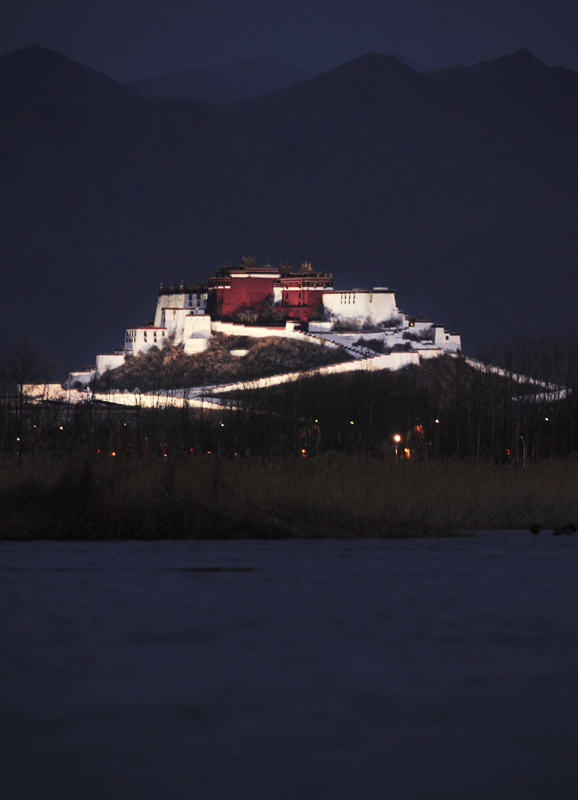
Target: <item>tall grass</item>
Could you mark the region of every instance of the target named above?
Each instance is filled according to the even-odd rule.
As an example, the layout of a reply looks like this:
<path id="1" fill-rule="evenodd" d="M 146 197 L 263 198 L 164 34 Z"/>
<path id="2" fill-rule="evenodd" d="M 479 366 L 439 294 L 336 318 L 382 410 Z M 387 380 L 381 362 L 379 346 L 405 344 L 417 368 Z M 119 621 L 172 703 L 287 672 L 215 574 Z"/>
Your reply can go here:
<path id="1" fill-rule="evenodd" d="M 151 539 L 187 538 L 394 537 L 461 535 L 488 528 L 524 528 L 536 522 L 550 528 L 578 521 L 578 464 L 573 461 L 547 462 L 522 468 L 458 462 L 393 462 L 357 455 L 329 453 L 317 458 L 244 459 L 233 461 L 204 456 L 171 456 L 167 458 L 61 458 L 41 456 L 0 460 L 0 536 L 4 539 Z"/>

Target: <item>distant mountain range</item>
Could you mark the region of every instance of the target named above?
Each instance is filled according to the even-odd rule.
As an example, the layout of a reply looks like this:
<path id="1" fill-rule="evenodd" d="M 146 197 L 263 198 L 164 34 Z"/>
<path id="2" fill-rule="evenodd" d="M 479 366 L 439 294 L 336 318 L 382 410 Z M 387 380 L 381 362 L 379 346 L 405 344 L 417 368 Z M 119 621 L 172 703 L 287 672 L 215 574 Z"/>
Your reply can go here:
<path id="1" fill-rule="evenodd" d="M 122 346 L 124 328 L 150 318 L 159 281 L 204 280 L 221 264 L 251 254 L 263 263 L 310 261 L 315 269 L 334 272 L 336 287 L 390 286 L 405 313 L 419 313 L 461 333 L 464 349 L 518 332 L 573 334 L 576 320 L 578 249 L 578 74 L 563 68 L 547 67 L 525 50 L 474 66 L 421 75 L 390 56 L 369 54 L 323 74 L 250 100 L 206 105 L 189 99 L 150 100 L 105 76 L 47 49 L 30 47 L 0 58 L 0 182 L 2 291 L 0 314 L 3 347 L 24 331 L 65 368 L 82 366 L 98 353 Z"/>
<path id="2" fill-rule="evenodd" d="M 220 66 L 207 68 L 195 68 L 151 77 L 128 84 L 130 88 L 149 99 L 187 98 L 206 103 L 229 102 L 249 99 L 310 79 L 312 75 L 277 58 L 264 57 L 255 59 L 244 60 Z"/>

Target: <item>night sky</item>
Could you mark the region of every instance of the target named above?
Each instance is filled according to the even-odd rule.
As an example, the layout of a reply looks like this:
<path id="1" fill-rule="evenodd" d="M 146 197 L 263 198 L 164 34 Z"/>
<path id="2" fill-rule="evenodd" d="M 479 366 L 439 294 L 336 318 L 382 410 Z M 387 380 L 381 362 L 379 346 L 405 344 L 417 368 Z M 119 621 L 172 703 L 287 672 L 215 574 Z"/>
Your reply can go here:
<path id="1" fill-rule="evenodd" d="M 422 72 L 459 64 L 470 65 L 526 48 L 548 65 L 562 65 L 578 72 L 578 4 L 573 0 L 480 0 L 473 5 L 461 0 L 287 0 L 282 4 L 268 0 L 217 0 L 190 2 L 183 0 L 73 0 L 5 0 L 0 6 L 0 55 L 35 43 L 50 48 L 123 82 L 197 66 L 211 66 L 262 56 L 276 56 L 315 75 L 369 52 L 392 54 L 408 65 Z"/>

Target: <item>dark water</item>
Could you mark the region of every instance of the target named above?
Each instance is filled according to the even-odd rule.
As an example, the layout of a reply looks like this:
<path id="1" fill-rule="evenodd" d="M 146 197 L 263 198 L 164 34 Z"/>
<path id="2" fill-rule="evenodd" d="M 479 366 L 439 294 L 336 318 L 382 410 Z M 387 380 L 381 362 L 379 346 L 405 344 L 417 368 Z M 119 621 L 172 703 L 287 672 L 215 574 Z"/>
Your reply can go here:
<path id="1" fill-rule="evenodd" d="M 516 532 L 497 532 L 462 540 L 109 543 L 0 543 L 0 795 L 7 799 L 76 800 L 176 798 L 274 800 L 290 798 L 390 798 L 403 800 L 576 799 L 578 788 L 578 538 Z"/>

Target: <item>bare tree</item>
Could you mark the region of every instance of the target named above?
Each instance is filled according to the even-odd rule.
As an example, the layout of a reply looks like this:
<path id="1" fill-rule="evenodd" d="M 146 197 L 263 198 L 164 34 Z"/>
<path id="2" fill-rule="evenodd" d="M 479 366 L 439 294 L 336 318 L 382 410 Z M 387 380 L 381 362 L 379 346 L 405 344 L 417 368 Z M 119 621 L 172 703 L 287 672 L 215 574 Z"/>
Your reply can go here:
<path id="1" fill-rule="evenodd" d="M 20 437 L 22 430 L 24 401 L 25 395 L 24 386 L 31 383 L 47 383 L 54 372 L 54 366 L 36 349 L 27 335 L 23 335 L 16 343 L 13 349 L 6 357 L 7 375 L 12 391 L 16 396 L 17 422 L 17 436 Z"/>

